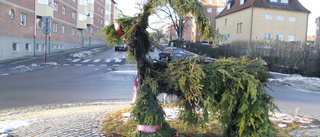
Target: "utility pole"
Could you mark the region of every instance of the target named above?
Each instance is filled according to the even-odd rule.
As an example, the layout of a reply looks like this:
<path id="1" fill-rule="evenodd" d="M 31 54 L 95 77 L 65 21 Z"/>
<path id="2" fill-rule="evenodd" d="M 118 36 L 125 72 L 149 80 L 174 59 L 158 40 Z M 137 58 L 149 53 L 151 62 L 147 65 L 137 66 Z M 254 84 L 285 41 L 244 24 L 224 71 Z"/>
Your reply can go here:
<path id="1" fill-rule="evenodd" d="M 48 48 L 47 43 L 47 35 L 50 34 L 51 30 L 49 26 L 47 25 L 49 24 L 51 20 L 51 16 L 42 16 L 43 22 L 44 20 L 45 25 L 42 30 L 42 31 L 45 35 L 45 46 L 46 44 L 45 49 L 45 64 L 47 61 L 47 46 Z"/>

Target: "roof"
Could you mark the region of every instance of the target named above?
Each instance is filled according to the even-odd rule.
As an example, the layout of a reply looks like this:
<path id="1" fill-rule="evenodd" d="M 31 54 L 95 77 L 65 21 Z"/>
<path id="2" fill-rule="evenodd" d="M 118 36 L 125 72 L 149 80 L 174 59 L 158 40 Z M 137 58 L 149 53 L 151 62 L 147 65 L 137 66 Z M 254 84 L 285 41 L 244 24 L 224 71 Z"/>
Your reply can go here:
<path id="1" fill-rule="evenodd" d="M 239 3 L 240 0 L 228 0 L 230 1 L 234 1 L 234 3 L 232 7 L 228 10 L 226 9 L 228 8 L 224 8 L 224 10 L 217 16 L 215 17 L 218 18 L 224 16 L 231 13 L 245 9 L 251 7 L 256 7 L 274 9 L 291 11 L 301 12 L 312 13 L 304 7 L 298 0 L 289 0 L 289 5 L 271 4 L 269 4 L 269 0 L 245 0 L 245 2 L 244 4 L 240 6 Z"/>

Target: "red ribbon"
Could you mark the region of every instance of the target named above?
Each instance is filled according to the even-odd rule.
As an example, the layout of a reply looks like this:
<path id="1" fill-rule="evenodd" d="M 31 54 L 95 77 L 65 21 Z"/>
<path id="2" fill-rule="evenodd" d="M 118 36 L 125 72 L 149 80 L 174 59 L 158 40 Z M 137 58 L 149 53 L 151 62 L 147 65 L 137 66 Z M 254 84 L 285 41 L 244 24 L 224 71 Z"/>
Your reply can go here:
<path id="1" fill-rule="evenodd" d="M 155 132 L 159 130 L 159 127 L 157 126 L 153 126 L 141 125 L 137 125 L 137 127 L 138 131 L 146 133 L 150 133 Z"/>
<path id="2" fill-rule="evenodd" d="M 114 22 L 114 27 L 117 32 L 120 38 L 123 34 L 118 23 L 116 22 Z"/>

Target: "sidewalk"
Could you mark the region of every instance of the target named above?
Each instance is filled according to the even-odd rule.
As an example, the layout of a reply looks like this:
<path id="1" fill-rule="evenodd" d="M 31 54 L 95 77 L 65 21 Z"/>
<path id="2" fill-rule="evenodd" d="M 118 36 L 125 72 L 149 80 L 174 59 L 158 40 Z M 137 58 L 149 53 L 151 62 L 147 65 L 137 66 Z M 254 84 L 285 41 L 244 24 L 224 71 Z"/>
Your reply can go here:
<path id="1" fill-rule="evenodd" d="M 115 111 L 125 108 L 130 107 L 130 101 L 102 101 L 100 102 L 96 102 L 65 104 L 55 104 L 22 108 L 13 109 L 0 111 L 0 137 L 15 136 L 32 136 L 36 137 L 51 136 L 72 136 L 97 137 L 104 136 L 104 132 L 102 131 L 103 121 L 106 115 Z"/>

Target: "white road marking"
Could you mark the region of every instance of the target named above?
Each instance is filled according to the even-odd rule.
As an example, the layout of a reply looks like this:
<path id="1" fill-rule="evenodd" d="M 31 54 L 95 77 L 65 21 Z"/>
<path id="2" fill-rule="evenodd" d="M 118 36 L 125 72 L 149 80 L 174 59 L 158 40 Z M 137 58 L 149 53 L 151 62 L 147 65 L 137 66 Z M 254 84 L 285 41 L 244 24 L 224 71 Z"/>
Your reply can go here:
<path id="1" fill-rule="evenodd" d="M 92 62 L 96 63 L 101 61 L 101 59 L 96 59 Z"/>
<path id="2" fill-rule="evenodd" d="M 82 59 L 75 59 L 70 62 L 77 62 L 81 60 Z"/>
<path id="3" fill-rule="evenodd" d="M 106 64 L 101 64 L 100 66 L 104 67 L 108 65 Z"/>
<path id="4" fill-rule="evenodd" d="M 111 71 L 112 69 L 111 68 L 107 68 L 107 70 Z"/>
<path id="5" fill-rule="evenodd" d="M 63 66 L 70 66 L 70 64 L 63 64 Z"/>
<path id="6" fill-rule="evenodd" d="M 110 59 L 106 59 L 105 62 L 110 62 L 112 60 Z"/>
<path id="7" fill-rule="evenodd" d="M 120 64 L 113 64 L 113 66 L 120 66 Z"/>
<path id="8" fill-rule="evenodd" d="M 81 64 L 75 64 L 75 66 L 79 66 L 78 67 L 83 65 Z"/>
<path id="9" fill-rule="evenodd" d="M 88 66 L 92 67 L 96 65 L 92 64 L 88 64 L 87 66 Z"/>
<path id="10" fill-rule="evenodd" d="M 88 62 L 92 59 L 87 59 L 81 62 L 85 63 Z"/>
<path id="11" fill-rule="evenodd" d="M 122 58 L 118 59 L 119 58 L 115 59 L 115 62 L 121 62 L 122 60 Z"/>

